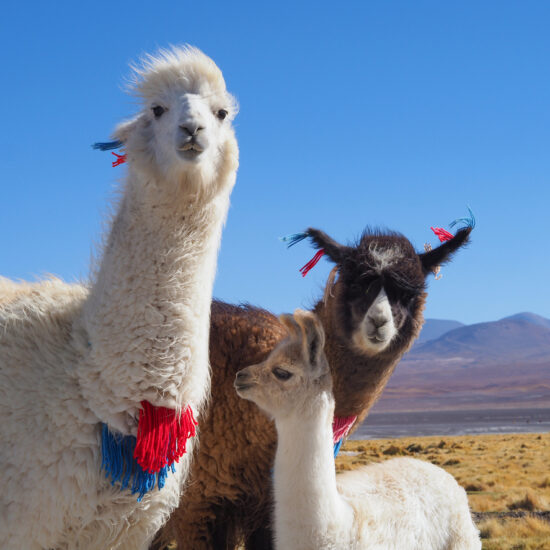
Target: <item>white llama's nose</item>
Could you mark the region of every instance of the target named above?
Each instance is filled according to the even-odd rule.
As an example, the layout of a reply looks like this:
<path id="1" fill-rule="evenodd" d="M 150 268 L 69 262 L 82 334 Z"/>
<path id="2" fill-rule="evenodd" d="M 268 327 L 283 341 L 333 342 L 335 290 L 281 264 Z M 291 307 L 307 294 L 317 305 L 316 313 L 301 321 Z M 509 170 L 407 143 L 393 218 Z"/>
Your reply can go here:
<path id="1" fill-rule="evenodd" d="M 193 137 L 197 135 L 200 131 L 204 130 L 204 127 L 199 125 L 200 124 L 194 121 L 189 121 L 182 124 L 180 124 L 180 127 L 187 136 Z"/>
<path id="2" fill-rule="evenodd" d="M 181 99 L 181 110 L 179 114 L 179 118 L 178 125 L 185 137 L 196 137 L 201 131 L 205 130 L 207 117 L 207 113 L 205 112 L 206 106 L 201 97 L 195 94 L 185 94 Z"/>

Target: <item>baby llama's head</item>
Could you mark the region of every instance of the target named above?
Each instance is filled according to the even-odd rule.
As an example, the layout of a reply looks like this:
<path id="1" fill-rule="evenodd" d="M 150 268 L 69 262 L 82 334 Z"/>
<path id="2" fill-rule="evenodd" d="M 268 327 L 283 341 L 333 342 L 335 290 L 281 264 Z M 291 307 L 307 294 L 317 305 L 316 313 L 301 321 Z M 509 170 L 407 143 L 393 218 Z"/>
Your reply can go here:
<path id="1" fill-rule="evenodd" d="M 220 191 L 233 187 L 238 161 L 238 148 L 232 125 L 232 121 L 238 110 L 236 101 L 227 91 L 222 73 L 212 60 L 196 48 L 186 46 L 162 50 L 155 56 L 149 55 L 142 60 L 139 66 L 134 66 L 130 91 L 138 97 L 143 109 L 131 120 L 121 123 L 115 130 L 114 137 L 123 143 L 130 169 L 143 173 L 145 182 L 174 189 L 180 194 L 213 197 Z"/>
<path id="2" fill-rule="evenodd" d="M 316 397 L 331 395 L 332 383 L 329 366 L 324 352 L 325 334 L 321 323 L 314 313 L 296 309 L 294 316 L 285 313 L 279 318 L 288 331 L 288 337 L 279 344 L 262 363 L 246 367 L 237 373 L 234 385 L 239 396 L 255 403 L 270 416 L 277 418 L 296 413 L 305 414 L 316 412 Z"/>

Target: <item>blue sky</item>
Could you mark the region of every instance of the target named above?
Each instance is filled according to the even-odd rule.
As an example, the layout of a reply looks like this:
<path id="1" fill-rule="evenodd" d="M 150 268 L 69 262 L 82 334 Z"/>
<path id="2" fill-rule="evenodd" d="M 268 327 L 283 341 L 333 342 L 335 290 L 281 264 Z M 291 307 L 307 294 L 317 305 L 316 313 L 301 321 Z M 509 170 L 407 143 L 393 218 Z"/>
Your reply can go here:
<path id="1" fill-rule="evenodd" d="M 279 312 L 310 306 L 319 295 L 330 266 L 325 259 L 303 280 L 297 271 L 314 253 L 305 242 L 287 251 L 276 237 L 312 226 L 320 227 L 342 242 L 354 239 L 366 225 L 380 225 L 403 232 L 420 250 L 426 240 L 435 244 L 430 225 L 445 226 L 472 206 L 478 219 L 471 246 L 444 269 L 441 281 L 430 280 L 426 316 L 474 323 L 528 310 L 550 318 L 550 257 L 546 234 L 550 196 L 550 32 L 550 3 L 529 1 L 441 2 L 432 1 L 304 2 L 270 2 L 32 2 L 5 2 L 0 25 L 0 54 L 2 62 L 0 160 L 1 234 L 0 275 L 28 280 L 51 272 L 71 281 L 86 278 L 94 241 L 99 241 L 108 204 L 125 167 L 111 168 L 109 154 L 92 151 L 90 143 L 106 139 L 117 121 L 136 112 L 133 100 L 122 91 L 128 64 L 142 54 L 170 44 L 191 43 L 216 60 L 242 107 L 235 124 L 241 152 L 241 165 L 220 253 L 215 296 L 232 302 L 248 301 Z"/>

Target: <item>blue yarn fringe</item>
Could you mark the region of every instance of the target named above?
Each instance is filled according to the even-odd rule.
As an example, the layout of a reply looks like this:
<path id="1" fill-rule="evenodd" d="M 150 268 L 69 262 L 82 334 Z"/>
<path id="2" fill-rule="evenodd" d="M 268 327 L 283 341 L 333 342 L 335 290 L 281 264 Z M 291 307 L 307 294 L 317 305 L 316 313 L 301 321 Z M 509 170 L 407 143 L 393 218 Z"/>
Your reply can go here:
<path id="1" fill-rule="evenodd" d="M 300 242 L 308 237 L 308 233 L 304 232 L 300 233 L 297 233 L 281 237 L 280 238 L 281 241 L 288 243 L 286 248 L 289 248 Z"/>
<path id="2" fill-rule="evenodd" d="M 338 441 L 338 442 L 334 444 L 334 458 L 336 458 L 338 456 L 339 452 L 344 440 L 344 438 L 343 438 Z"/>
<path id="3" fill-rule="evenodd" d="M 470 207 L 471 206 L 467 206 L 470 216 L 468 217 L 459 218 L 452 221 L 449 225 L 450 228 L 452 228 L 456 225 L 460 223 L 464 223 L 466 227 L 468 227 L 472 229 L 475 228 L 476 221 L 475 218 L 474 214 Z"/>
<path id="4" fill-rule="evenodd" d="M 92 148 L 96 150 L 107 151 L 120 148 L 123 146 L 123 142 L 119 140 L 114 140 L 116 141 L 104 142 L 97 142 L 92 145 Z"/>
<path id="5" fill-rule="evenodd" d="M 157 473 L 149 473 L 143 470 L 133 457 L 137 439 L 133 436 L 125 436 L 111 432 L 106 424 L 102 424 L 102 460 L 101 469 L 105 471 L 107 479 L 111 478 L 111 484 L 120 483 L 122 490 L 130 488 L 132 494 L 138 494 L 137 502 L 140 502 L 145 494 L 158 486 L 159 491 L 164 487 L 169 471 L 175 474 L 175 463 L 165 466 Z"/>

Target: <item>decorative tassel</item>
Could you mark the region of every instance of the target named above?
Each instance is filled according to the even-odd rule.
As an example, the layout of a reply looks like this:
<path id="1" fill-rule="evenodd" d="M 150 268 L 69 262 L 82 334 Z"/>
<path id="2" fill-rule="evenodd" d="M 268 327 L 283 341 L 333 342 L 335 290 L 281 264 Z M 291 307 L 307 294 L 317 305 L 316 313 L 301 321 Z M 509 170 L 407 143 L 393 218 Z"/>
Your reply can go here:
<path id="1" fill-rule="evenodd" d="M 112 433 L 106 424 L 102 424 L 102 461 L 101 468 L 105 471 L 107 479 L 111 478 L 112 485 L 119 481 L 122 490 L 131 487 L 132 494 L 138 494 L 138 502 L 142 500 L 143 496 L 157 485 L 159 490 L 164 487 L 169 471 L 175 474 L 175 464 L 186 451 L 187 439 L 196 435 L 197 422 L 194 417 L 191 407 L 187 406 L 184 412 L 178 416 L 174 410 L 162 407 L 156 407 L 143 400 L 139 420 L 137 437 Z"/>
<path id="2" fill-rule="evenodd" d="M 431 227 L 431 229 L 439 239 L 441 243 L 442 242 L 448 241 L 455 237 L 454 236 L 454 235 L 442 228 L 437 228 Z"/>
<path id="3" fill-rule="evenodd" d="M 131 494 L 138 494 L 137 501 L 140 502 L 145 494 L 153 489 L 157 485 L 159 490 L 164 487 L 169 468 L 175 474 L 175 465 L 163 468 L 157 473 L 148 473 L 143 470 L 134 458 L 134 452 L 136 445 L 136 438 L 132 436 L 125 436 L 111 432 L 106 424 L 102 424 L 102 460 L 101 469 L 105 471 L 107 479 L 111 478 L 111 484 L 120 483 L 121 491 L 131 487 Z"/>
<path id="4" fill-rule="evenodd" d="M 97 142 L 92 145 L 92 149 L 103 151 L 107 151 L 120 148 L 123 146 L 123 142 L 119 140 L 114 140 L 116 141 L 104 142 Z"/>
<path id="5" fill-rule="evenodd" d="M 325 253 L 324 249 L 320 249 L 311 260 L 307 263 L 299 270 L 302 274 L 304 278 L 310 270 L 318 263 L 321 258 Z"/>
<path id="6" fill-rule="evenodd" d="M 92 145 L 92 148 L 96 150 L 107 151 L 123 147 L 123 142 L 119 140 L 108 142 L 97 142 Z M 127 155 L 125 154 L 120 155 L 114 152 L 111 153 L 116 157 L 116 160 L 112 162 L 112 167 L 115 167 L 126 162 L 127 160 Z"/>
<path id="7" fill-rule="evenodd" d="M 334 417 L 333 424 L 333 441 L 335 444 L 346 437 L 356 420 L 358 416 L 350 416 L 346 417 Z"/>
<path id="8" fill-rule="evenodd" d="M 460 223 L 464 223 L 466 227 L 473 229 L 476 223 L 474 214 L 470 207 L 467 206 L 470 217 L 464 217 L 453 220 L 449 225 L 451 228 L 455 226 Z M 432 231 L 434 232 L 441 242 L 450 241 L 454 236 L 454 235 L 442 228 L 437 228 L 431 227 Z"/>
<path id="9" fill-rule="evenodd" d="M 286 236 L 280 237 L 280 240 L 287 243 L 287 248 L 289 248 L 300 242 L 308 237 L 308 233 L 306 232 L 301 232 L 303 233 L 299 233 L 291 234 Z"/>
<path id="10" fill-rule="evenodd" d="M 333 424 L 333 433 L 334 455 L 335 459 L 338 454 L 345 438 L 348 434 L 351 428 L 355 422 L 358 416 L 350 416 L 348 417 L 334 417 Z"/>
<path id="11" fill-rule="evenodd" d="M 178 416 L 175 410 L 163 407 L 156 407 L 142 400 L 138 426 L 137 442 L 133 457 L 145 472 L 154 473 L 171 464 L 178 461 L 185 452 L 187 439 L 196 435 L 197 422 L 194 417 L 190 405 Z"/>
<path id="12" fill-rule="evenodd" d="M 113 154 L 116 158 L 116 160 L 112 162 L 112 167 L 115 167 L 126 162 L 127 160 L 127 155 L 125 154 L 120 155 L 114 152 L 112 152 L 112 156 Z"/>
<path id="13" fill-rule="evenodd" d="M 451 228 L 453 227 L 459 223 L 463 223 L 468 227 L 472 229 L 475 228 L 476 223 L 474 214 L 470 207 L 471 206 L 467 206 L 470 216 L 468 217 L 459 218 L 452 221 L 449 225 Z"/>
<path id="14" fill-rule="evenodd" d="M 336 458 L 338 456 L 339 452 L 344 440 L 342 438 L 341 440 L 334 444 L 334 458 Z"/>

